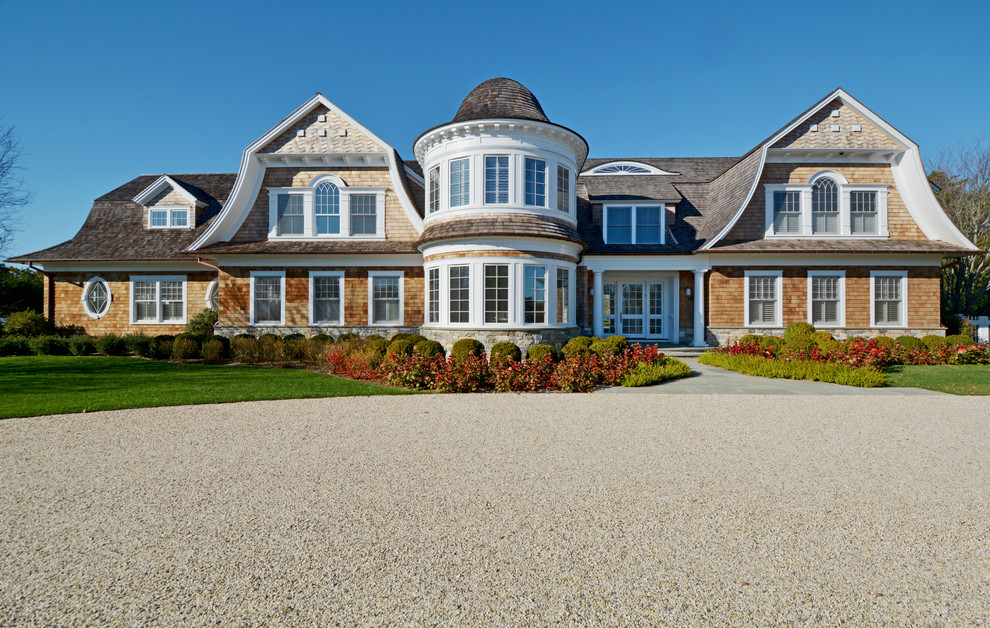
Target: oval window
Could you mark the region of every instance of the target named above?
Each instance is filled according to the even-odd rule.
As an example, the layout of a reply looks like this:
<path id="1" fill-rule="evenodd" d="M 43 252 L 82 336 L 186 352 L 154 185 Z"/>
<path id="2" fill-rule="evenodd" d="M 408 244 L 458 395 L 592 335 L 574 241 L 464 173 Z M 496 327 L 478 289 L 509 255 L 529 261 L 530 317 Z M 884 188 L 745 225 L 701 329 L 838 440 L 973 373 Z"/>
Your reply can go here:
<path id="1" fill-rule="evenodd" d="M 85 310 L 90 317 L 98 319 L 105 315 L 109 309 L 112 299 L 110 289 L 108 283 L 99 276 L 90 279 L 85 285 L 82 298 Z"/>

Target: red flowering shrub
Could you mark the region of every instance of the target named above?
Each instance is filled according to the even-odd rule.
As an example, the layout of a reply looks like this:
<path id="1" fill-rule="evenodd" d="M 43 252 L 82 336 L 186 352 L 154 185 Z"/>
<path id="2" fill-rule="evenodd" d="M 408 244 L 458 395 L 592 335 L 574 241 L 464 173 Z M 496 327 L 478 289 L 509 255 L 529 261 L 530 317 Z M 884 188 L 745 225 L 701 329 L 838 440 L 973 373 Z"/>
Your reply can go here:
<path id="1" fill-rule="evenodd" d="M 558 364 L 551 379 L 551 387 L 566 392 L 592 392 L 601 381 L 601 365 L 597 356 L 592 355 L 584 357 L 579 356 L 565 359 Z"/>
<path id="2" fill-rule="evenodd" d="M 549 387 L 556 366 L 552 355 L 546 354 L 525 362 L 503 361 L 490 362 L 491 381 L 495 390 L 500 392 L 517 391 L 535 391 L 544 390 Z"/>
<path id="3" fill-rule="evenodd" d="M 974 345 L 958 347 L 956 357 L 958 364 L 990 364 L 990 343 L 985 342 Z"/>
<path id="4" fill-rule="evenodd" d="M 391 385 L 423 390 L 428 390 L 435 387 L 438 375 L 446 366 L 446 359 L 441 356 L 426 356 L 415 354 L 405 356 L 392 354 L 385 357 L 378 370 L 384 382 Z"/>
<path id="5" fill-rule="evenodd" d="M 333 374 L 360 380 L 375 380 L 380 379 L 380 374 L 376 371 L 379 361 L 376 356 L 370 354 L 362 348 L 361 340 L 349 340 L 341 343 L 336 343 L 328 346 L 326 358 L 328 370 Z"/>
<path id="6" fill-rule="evenodd" d="M 483 357 L 471 355 L 458 362 L 452 356 L 447 359 L 444 367 L 439 369 L 435 376 L 434 388 L 441 392 L 474 392 L 486 388 L 489 384 L 491 375 L 488 361 Z"/>

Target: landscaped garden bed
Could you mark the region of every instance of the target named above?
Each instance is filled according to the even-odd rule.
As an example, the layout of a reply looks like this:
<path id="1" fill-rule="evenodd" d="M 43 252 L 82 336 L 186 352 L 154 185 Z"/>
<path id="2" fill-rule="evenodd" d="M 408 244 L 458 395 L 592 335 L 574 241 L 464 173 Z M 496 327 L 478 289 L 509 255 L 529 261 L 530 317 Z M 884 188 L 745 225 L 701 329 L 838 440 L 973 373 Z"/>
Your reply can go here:
<path id="1" fill-rule="evenodd" d="M 902 371 L 895 368 L 904 365 L 915 367 L 958 365 L 966 372 L 966 365 L 990 365 L 990 346 L 986 343 L 976 344 L 969 336 L 882 337 L 868 339 L 852 338 L 842 341 L 835 340 L 830 333 L 817 330 L 808 323 L 795 323 L 788 327 L 783 337 L 748 335 L 723 347 L 716 348 L 698 358 L 702 363 L 757 376 L 821 381 L 855 386 L 870 387 L 889 385 L 930 387 L 922 384 L 926 375 L 935 376 L 938 370 L 917 369 L 910 380 L 899 375 Z M 981 368 L 977 366 L 968 370 L 982 372 Z"/>

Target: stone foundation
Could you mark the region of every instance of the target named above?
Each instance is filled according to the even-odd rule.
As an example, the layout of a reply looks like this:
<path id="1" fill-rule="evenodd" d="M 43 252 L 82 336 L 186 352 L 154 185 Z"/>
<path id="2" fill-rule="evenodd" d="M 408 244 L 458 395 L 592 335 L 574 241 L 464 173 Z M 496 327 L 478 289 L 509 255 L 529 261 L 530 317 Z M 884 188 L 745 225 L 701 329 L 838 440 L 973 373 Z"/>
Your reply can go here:
<path id="1" fill-rule="evenodd" d="M 548 344 L 560 348 L 571 338 L 580 334 L 578 327 L 562 329 L 550 329 L 535 331 L 503 330 L 469 329 L 458 329 L 454 330 L 425 328 L 418 331 L 426 338 L 437 341 L 444 345 L 445 349 L 449 352 L 456 341 L 465 338 L 473 338 L 483 343 L 487 351 L 495 344 L 502 342 L 513 342 L 524 352 L 534 345 L 541 344 Z"/>
<path id="2" fill-rule="evenodd" d="M 853 336 L 867 338 L 882 336 L 894 337 L 907 336 L 922 337 L 928 335 L 945 336 L 945 327 L 915 327 L 899 329 L 883 329 L 847 327 L 839 328 L 819 329 L 832 334 L 835 339 L 842 340 Z M 706 340 L 710 346 L 717 346 L 737 341 L 745 335 L 749 334 L 783 336 L 784 328 L 779 328 L 718 327 L 706 329 Z"/>
<path id="3" fill-rule="evenodd" d="M 390 326 L 386 327 L 378 326 L 288 326 L 268 327 L 246 326 L 224 326 L 216 325 L 215 333 L 229 338 L 241 334 L 247 334 L 257 337 L 263 334 L 273 334 L 279 336 L 285 336 L 293 334 L 299 334 L 310 337 L 320 334 L 325 334 L 335 338 L 345 334 L 355 334 L 363 338 L 373 335 L 378 335 L 388 339 L 398 333 L 415 334 L 419 333 L 419 327 L 404 326 L 400 327 Z"/>

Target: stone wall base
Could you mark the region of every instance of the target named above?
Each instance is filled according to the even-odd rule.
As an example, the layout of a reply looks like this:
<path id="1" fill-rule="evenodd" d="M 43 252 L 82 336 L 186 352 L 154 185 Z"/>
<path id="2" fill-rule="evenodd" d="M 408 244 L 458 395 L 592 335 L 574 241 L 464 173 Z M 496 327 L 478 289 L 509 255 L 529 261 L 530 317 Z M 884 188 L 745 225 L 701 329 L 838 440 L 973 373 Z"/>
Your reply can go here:
<path id="1" fill-rule="evenodd" d="M 246 326 L 223 326 L 217 325 L 214 333 L 227 337 L 232 337 L 239 334 L 249 334 L 257 337 L 263 334 L 273 334 L 279 336 L 285 336 L 293 334 L 299 334 L 310 337 L 320 334 L 325 334 L 335 338 L 345 334 L 355 334 L 363 338 L 372 335 L 378 335 L 388 339 L 399 333 L 414 334 L 419 333 L 419 328 L 412 326 L 397 327 L 393 326 L 288 326 L 268 327 Z"/>
<path id="2" fill-rule="evenodd" d="M 541 344 L 548 344 L 560 348 L 571 338 L 579 334 L 578 327 L 573 328 L 538 330 L 531 331 L 509 330 L 461 329 L 452 330 L 424 328 L 418 331 L 426 338 L 437 341 L 444 345 L 445 349 L 449 352 L 456 341 L 465 338 L 473 338 L 483 343 L 487 351 L 495 344 L 502 342 L 512 342 L 519 346 L 524 352 L 534 345 Z"/>
<path id="3" fill-rule="evenodd" d="M 819 331 L 827 331 L 840 341 L 853 336 L 867 338 L 882 336 L 895 337 L 906 336 L 922 337 L 928 335 L 945 336 L 945 327 L 918 327 L 891 329 L 883 329 L 846 327 L 844 328 L 823 328 Z M 707 328 L 706 339 L 710 346 L 716 346 L 737 341 L 745 335 L 749 334 L 783 336 L 784 328 L 776 328 L 719 327 L 717 328 Z"/>

